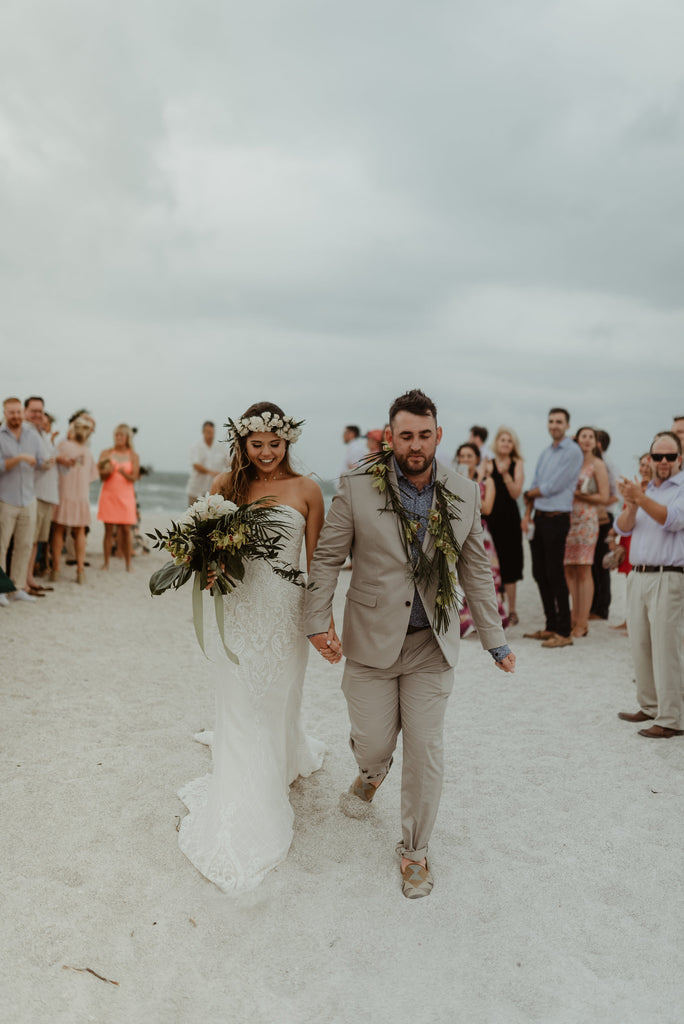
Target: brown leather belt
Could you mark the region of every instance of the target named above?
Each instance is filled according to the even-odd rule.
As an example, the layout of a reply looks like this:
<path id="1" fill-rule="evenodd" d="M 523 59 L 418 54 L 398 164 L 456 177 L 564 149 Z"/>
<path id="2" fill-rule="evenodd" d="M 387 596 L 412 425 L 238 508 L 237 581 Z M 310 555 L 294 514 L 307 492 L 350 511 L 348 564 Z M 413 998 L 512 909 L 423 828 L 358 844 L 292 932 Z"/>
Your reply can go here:
<path id="1" fill-rule="evenodd" d="M 660 566 L 652 565 L 633 565 L 632 567 L 635 572 L 649 573 L 670 572 L 684 573 L 684 566 L 676 566 L 664 565 Z"/>
<path id="2" fill-rule="evenodd" d="M 557 511 L 547 511 L 539 510 L 535 509 L 534 516 L 535 519 L 541 517 L 549 517 L 568 516 L 571 514 L 569 512 Z"/>

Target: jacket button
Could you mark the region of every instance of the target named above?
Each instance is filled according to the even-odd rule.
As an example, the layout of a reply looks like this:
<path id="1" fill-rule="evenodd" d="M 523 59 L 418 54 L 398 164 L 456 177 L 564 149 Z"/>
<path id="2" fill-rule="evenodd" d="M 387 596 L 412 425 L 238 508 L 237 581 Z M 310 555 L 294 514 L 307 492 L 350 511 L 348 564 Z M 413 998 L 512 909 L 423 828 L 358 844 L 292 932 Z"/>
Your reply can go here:
<path id="1" fill-rule="evenodd" d="M 406 608 L 411 606 L 411 602 L 407 600 L 405 603 Z"/>

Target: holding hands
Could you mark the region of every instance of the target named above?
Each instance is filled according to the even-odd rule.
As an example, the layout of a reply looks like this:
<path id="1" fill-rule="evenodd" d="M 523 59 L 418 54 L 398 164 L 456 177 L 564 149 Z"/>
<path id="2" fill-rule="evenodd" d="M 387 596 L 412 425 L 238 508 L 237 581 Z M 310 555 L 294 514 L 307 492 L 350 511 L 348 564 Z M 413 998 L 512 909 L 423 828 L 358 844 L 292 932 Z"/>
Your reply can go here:
<path id="1" fill-rule="evenodd" d="M 331 664 L 336 664 L 342 659 L 342 648 L 340 640 L 335 631 L 334 622 L 331 617 L 331 623 L 327 633 L 321 633 L 312 635 L 309 639 L 313 646 L 321 656 Z"/>

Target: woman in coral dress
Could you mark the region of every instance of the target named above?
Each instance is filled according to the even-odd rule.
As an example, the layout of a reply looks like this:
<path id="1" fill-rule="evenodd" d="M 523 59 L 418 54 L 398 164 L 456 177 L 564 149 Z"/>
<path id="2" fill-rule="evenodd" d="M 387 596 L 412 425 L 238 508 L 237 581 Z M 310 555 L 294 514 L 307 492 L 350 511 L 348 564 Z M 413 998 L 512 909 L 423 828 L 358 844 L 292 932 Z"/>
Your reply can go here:
<path id="1" fill-rule="evenodd" d="M 114 431 L 114 447 L 103 451 L 98 462 L 99 475 L 103 482 L 99 500 L 97 518 L 105 524 L 103 547 L 104 560 L 103 569 L 108 569 L 115 527 L 117 528 L 117 542 L 124 557 L 127 571 L 131 570 L 132 543 L 131 528 L 137 521 L 136 499 L 134 485 L 139 477 L 139 457 L 133 447 L 133 432 L 127 424 L 119 424 Z"/>
<path id="2" fill-rule="evenodd" d="M 99 476 L 91 451 L 85 444 L 91 432 L 90 422 L 79 416 L 72 424 L 67 439 L 57 447 L 57 456 L 60 462 L 59 487 L 59 502 L 53 514 L 52 553 L 52 567 L 50 578 L 53 582 L 58 578 L 66 528 L 73 529 L 77 571 L 76 583 L 85 583 L 86 528 L 91 520 L 89 493 L 90 483 Z"/>
<path id="3" fill-rule="evenodd" d="M 564 563 L 566 579 L 572 603 L 571 618 L 573 637 L 582 637 L 588 635 L 588 621 L 594 590 L 592 568 L 599 527 L 598 518 L 598 507 L 607 503 L 609 499 L 609 482 L 607 470 L 597 446 L 595 430 L 591 427 L 581 427 L 574 439 L 582 450 L 584 458 L 576 486 L 570 522 L 570 528 L 566 540 Z"/>

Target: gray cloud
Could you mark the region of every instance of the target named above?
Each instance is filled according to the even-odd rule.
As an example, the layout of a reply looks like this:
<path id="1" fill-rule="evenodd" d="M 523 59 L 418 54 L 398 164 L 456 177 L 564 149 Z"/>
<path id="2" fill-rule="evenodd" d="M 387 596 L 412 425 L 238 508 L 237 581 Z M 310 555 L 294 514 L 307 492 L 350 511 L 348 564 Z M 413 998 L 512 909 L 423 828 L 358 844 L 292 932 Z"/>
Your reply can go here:
<path id="1" fill-rule="evenodd" d="M 0 275 L 4 385 L 6 393 L 42 391 L 62 417 L 84 403 L 99 413 L 103 433 L 123 417 L 138 423 L 148 458 L 162 468 L 183 468 L 188 444 L 207 414 L 220 421 L 267 393 L 309 421 L 300 449 L 323 476 L 337 472 L 340 425 L 351 420 L 378 427 L 393 396 L 417 383 L 434 393 L 443 412 L 446 444 L 454 448 L 474 420 L 518 426 L 529 454 L 542 447 L 546 407 L 558 401 L 573 408 L 573 423 L 601 421 L 616 437 L 616 451 L 627 462 L 681 405 L 683 264 L 681 171 L 684 143 L 680 47 L 684 12 L 672 2 L 615 8 L 582 2 L 465 5 L 428 0 L 418 8 L 380 0 L 372 5 L 195 3 L 109 8 L 39 1 L 0 14 L 0 214 Z"/>

